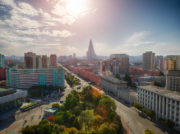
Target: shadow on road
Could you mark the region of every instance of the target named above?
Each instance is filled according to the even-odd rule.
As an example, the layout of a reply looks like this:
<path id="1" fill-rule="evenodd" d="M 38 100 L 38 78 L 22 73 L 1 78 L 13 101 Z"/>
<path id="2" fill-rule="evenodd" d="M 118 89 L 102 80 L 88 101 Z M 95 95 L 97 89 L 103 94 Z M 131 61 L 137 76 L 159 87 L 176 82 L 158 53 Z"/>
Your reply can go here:
<path id="1" fill-rule="evenodd" d="M 15 120 L 15 114 L 18 109 L 17 107 L 16 109 L 14 109 L 9 112 L 4 113 L 0 115 L 0 131 L 5 129 L 9 127 Z"/>
<path id="2" fill-rule="evenodd" d="M 126 101 L 113 95 L 113 94 L 108 93 L 104 91 L 105 94 L 111 97 L 117 101 L 130 108 L 131 106 L 132 108 L 132 105 Z"/>

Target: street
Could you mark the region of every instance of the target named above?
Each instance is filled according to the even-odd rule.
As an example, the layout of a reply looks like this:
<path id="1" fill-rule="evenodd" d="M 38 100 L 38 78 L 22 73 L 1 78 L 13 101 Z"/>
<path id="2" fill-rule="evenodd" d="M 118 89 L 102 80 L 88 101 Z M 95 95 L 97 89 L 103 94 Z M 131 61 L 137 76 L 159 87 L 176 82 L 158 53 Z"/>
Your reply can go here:
<path id="1" fill-rule="evenodd" d="M 162 130 L 156 124 L 149 120 L 140 116 L 135 108 L 131 106 L 131 107 L 128 106 L 122 103 L 121 101 L 117 101 L 117 100 L 110 96 L 115 102 L 117 106 L 117 111 L 116 109 L 117 114 L 121 117 L 122 123 L 126 130 L 125 129 L 125 134 L 144 134 L 144 130 L 147 129 L 149 129 L 155 132 L 155 134 L 168 134 L 168 133 Z M 81 80 L 82 85 L 87 85 L 88 83 L 84 80 L 83 80 L 78 76 L 76 74 L 72 74 L 74 75 Z M 101 91 L 95 87 L 93 86 L 96 89 L 102 93 L 104 93 L 105 92 Z M 68 71 L 70 70 L 65 69 Z"/>
<path id="2" fill-rule="evenodd" d="M 22 128 L 27 126 L 28 125 L 34 125 L 39 123 L 42 119 L 44 114 L 44 110 L 47 108 L 49 108 L 55 103 L 61 103 L 58 101 L 65 101 L 65 100 L 68 95 L 72 90 L 70 86 L 68 85 L 66 81 L 65 80 L 65 85 L 66 87 L 64 93 L 64 95 L 57 101 L 51 102 L 48 104 L 44 104 L 31 110 L 24 112 L 16 111 L 15 116 L 14 114 L 15 119 L 11 119 L 1 122 L 0 127 L 0 134 L 17 134 L 21 133 L 19 132 Z"/>

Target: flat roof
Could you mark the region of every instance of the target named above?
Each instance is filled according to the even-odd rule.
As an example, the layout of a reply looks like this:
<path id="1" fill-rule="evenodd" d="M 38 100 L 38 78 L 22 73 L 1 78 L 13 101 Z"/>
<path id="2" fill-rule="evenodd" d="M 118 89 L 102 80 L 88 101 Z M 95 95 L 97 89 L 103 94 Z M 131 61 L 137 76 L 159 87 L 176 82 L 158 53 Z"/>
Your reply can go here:
<path id="1" fill-rule="evenodd" d="M 180 92 L 168 90 L 165 88 L 155 86 L 151 85 L 146 85 L 148 86 L 138 86 L 138 88 L 140 88 L 153 92 L 163 96 L 166 96 L 168 98 L 172 98 L 176 100 L 180 101 Z"/>

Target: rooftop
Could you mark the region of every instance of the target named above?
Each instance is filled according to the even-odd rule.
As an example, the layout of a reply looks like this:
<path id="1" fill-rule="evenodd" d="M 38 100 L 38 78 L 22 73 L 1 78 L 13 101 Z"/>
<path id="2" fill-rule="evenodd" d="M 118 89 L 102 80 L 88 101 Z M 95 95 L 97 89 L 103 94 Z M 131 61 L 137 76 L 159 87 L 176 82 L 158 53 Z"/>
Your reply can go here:
<path id="1" fill-rule="evenodd" d="M 121 83 L 128 83 L 122 80 L 120 80 L 111 75 L 102 75 L 101 78 L 108 81 L 114 83 L 118 83 L 116 84 Z"/>
<path id="2" fill-rule="evenodd" d="M 166 96 L 166 97 L 175 99 L 176 100 L 180 101 L 180 92 L 167 90 L 167 89 L 155 86 L 151 85 L 146 85 L 148 86 L 139 86 L 139 88 L 145 89 L 152 92 L 156 93 L 160 95 Z"/>

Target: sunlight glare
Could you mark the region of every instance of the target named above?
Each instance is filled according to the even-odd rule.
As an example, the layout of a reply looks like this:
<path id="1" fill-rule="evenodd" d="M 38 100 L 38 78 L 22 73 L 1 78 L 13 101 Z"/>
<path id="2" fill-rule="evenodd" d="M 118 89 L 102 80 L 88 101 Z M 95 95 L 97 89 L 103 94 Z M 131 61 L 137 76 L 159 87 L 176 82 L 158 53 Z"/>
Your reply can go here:
<path id="1" fill-rule="evenodd" d="M 88 10 L 88 0 L 66 0 L 66 8 L 68 13 L 73 16 L 76 17 L 84 13 Z"/>

